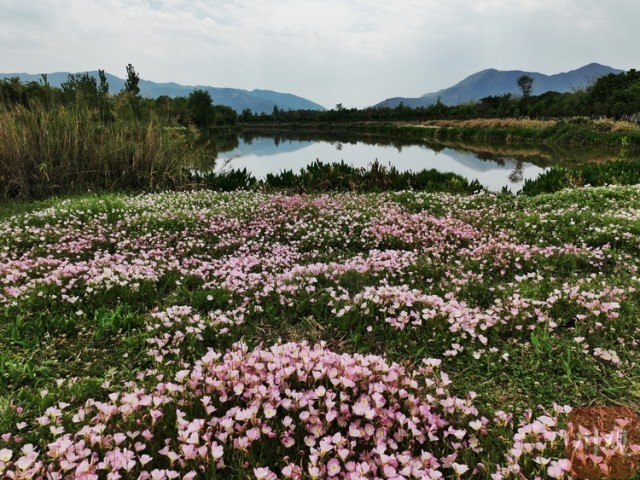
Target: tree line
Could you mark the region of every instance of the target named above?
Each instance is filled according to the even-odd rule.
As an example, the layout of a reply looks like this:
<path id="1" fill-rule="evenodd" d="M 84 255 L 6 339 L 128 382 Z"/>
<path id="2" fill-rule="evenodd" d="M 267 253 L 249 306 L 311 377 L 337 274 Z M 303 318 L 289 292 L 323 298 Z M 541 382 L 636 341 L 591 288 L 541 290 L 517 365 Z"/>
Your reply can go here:
<path id="1" fill-rule="evenodd" d="M 98 78 L 86 73 L 69 74 L 67 80 L 58 87 L 50 85 L 46 74 L 42 75 L 40 81 L 22 82 L 17 76 L 0 80 L 0 106 L 7 110 L 20 106 L 26 108 L 90 108 L 96 112 L 96 119 L 106 121 L 132 117 L 144 120 L 153 116 L 161 119 L 163 123 L 176 126 L 193 126 L 203 129 L 219 126 L 236 125 L 239 115 L 231 108 L 224 105 L 215 105 L 208 91 L 200 89 L 193 90 L 187 97 L 171 97 L 164 95 L 157 98 L 145 98 L 141 96 L 139 83 L 140 77 L 131 63 L 126 68 L 127 76 L 123 89 L 115 95 L 109 94 L 109 84 L 104 70 L 98 70 Z"/>
<path id="2" fill-rule="evenodd" d="M 527 75 L 521 76 L 516 82 L 521 95 L 506 94 L 484 97 L 478 101 L 465 103 L 454 106 L 446 105 L 439 100 L 432 105 L 414 108 L 401 104 L 396 107 L 371 107 L 363 109 L 346 108 L 341 103 L 329 111 L 314 111 L 308 110 L 286 111 L 274 107 L 272 114 L 257 114 L 245 109 L 239 117 L 241 123 L 270 123 L 392 121 L 398 120 L 413 121 L 452 119 L 496 118 L 511 118 L 528 117 L 545 119 L 550 118 L 585 117 L 599 118 L 606 117 L 621 120 L 640 121 L 640 72 L 633 69 L 619 74 L 609 74 L 601 77 L 585 88 L 563 93 L 551 91 L 538 95 L 532 95 L 533 85 L 533 78 Z"/>
<path id="3" fill-rule="evenodd" d="M 194 126 L 203 130 L 218 127 L 234 126 L 239 123 L 250 124 L 347 122 L 378 121 L 418 121 L 450 119 L 497 118 L 516 118 L 525 116 L 530 118 L 605 117 L 638 121 L 640 117 L 640 73 L 634 69 L 617 74 L 609 74 L 599 78 L 586 88 L 564 93 L 552 91 L 532 96 L 533 79 L 525 74 L 516 81 L 522 95 L 505 94 L 485 97 L 477 101 L 451 106 L 438 101 L 432 105 L 414 108 L 401 104 L 396 107 L 345 108 L 341 103 L 331 110 L 322 111 L 308 110 L 284 110 L 274 106 L 272 113 L 256 113 L 247 108 L 238 115 L 230 106 L 216 105 L 207 90 L 196 89 L 185 97 L 171 97 L 145 98 L 140 95 L 139 75 L 130 63 L 126 68 L 127 76 L 123 89 L 115 95 L 109 94 L 109 85 L 104 70 L 99 70 L 98 78 L 86 73 L 69 74 L 67 81 L 55 88 L 49 84 L 45 73 L 39 81 L 21 82 L 17 77 L 0 80 L 0 107 L 11 108 L 18 105 L 28 108 L 36 106 L 47 108 L 80 106 L 94 109 L 99 119 L 107 121 L 128 116 L 144 119 L 154 115 L 173 126 Z"/>

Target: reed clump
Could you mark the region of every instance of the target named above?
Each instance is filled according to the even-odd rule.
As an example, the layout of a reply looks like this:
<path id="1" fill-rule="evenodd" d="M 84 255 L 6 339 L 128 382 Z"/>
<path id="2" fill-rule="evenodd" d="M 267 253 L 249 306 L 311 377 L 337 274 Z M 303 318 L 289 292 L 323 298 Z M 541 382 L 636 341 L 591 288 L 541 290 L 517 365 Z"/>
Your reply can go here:
<path id="1" fill-rule="evenodd" d="M 27 106 L 0 107 L 0 196 L 4 198 L 40 198 L 60 193 L 91 190 L 154 190 L 179 187 L 187 181 L 185 169 L 200 153 L 195 136 L 188 130 L 178 131 L 167 126 L 154 112 L 147 112 L 143 115 L 135 115 L 125 109 L 113 112 L 105 119 L 103 113 L 84 105 L 46 107 L 38 104 Z"/>

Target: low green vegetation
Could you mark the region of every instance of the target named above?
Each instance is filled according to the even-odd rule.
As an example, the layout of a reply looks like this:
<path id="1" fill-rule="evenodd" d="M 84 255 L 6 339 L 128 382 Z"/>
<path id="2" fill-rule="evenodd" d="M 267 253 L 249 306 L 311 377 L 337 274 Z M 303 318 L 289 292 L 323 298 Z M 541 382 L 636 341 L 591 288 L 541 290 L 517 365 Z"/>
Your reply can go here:
<path id="1" fill-rule="evenodd" d="M 245 170 L 232 169 L 208 173 L 191 173 L 191 179 L 209 189 L 221 191 L 247 190 L 280 191 L 301 193 L 308 192 L 328 192 L 343 191 L 370 192 L 397 191 L 410 189 L 423 191 L 461 193 L 471 193 L 481 190 L 482 186 L 477 180 L 470 182 L 460 175 L 448 172 L 444 173 L 434 169 L 415 172 L 401 172 L 392 166 L 386 167 L 376 161 L 367 167 L 354 167 L 343 162 L 328 164 L 317 161 L 304 167 L 297 173 L 287 170 L 274 174 L 267 174 L 264 179 L 259 180 Z"/>
<path id="2" fill-rule="evenodd" d="M 387 167 L 375 162 L 368 167 L 357 168 L 343 163 L 326 164 L 317 161 L 300 169 L 298 173 L 289 170 L 274 174 L 269 174 L 263 179 L 258 180 L 245 169 L 232 169 L 206 173 L 190 173 L 192 183 L 217 191 L 249 190 L 267 192 L 321 193 L 328 192 L 377 192 L 410 190 L 428 192 L 475 193 L 485 189 L 477 180 L 469 182 L 466 178 L 454 173 L 443 173 L 433 169 L 416 172 L 400 172 L 392 166 Z M 533 180 L 526 180 L 518 195 L 530 196 L 556 192 L 564 189 L 591 186 L 620 185 L 631 185 L 640 184 L 640 161 L 618 160 L 567 167 L 552 166 Z M 511 195 L 510 190 L 504 189 L 502 194 Z"/>
<path id="3" fill-rule="evenodd" d="M 552 193 L 567 188 L 589 186 L 620 185 L 629 185 L 640 184 L 640 161 L 616 161 L 597 164 L 589 164 L 583 165 L 578 168 L 566 168 L 554 166 L 541 174 L 534 180 L 526 180 L 522 190 L 523 195 L 536 195 L 542 193 Z"/>

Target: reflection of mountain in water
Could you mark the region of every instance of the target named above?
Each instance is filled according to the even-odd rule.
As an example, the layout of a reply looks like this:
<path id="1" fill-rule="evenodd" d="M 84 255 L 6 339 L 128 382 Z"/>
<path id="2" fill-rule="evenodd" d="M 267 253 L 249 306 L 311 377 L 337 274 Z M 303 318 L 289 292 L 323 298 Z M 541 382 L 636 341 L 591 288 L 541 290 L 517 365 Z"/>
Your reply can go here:
<path id="1" fill-rule="evenodd" d="M 449 148 L 445 148 L 441 153 L 452 159 L 462 166 L 478 172 L 487 172 L 497 170 L 504 170 L 505 166 L 502 166 L 494 160 L 487 160 L 481 159 L 471 153 L 466 152 Z"/>
<path id="2" fill-rule="evenodd" d="M 262 137 L 258 137 L 247 143 L 243 140 L 240 141 L 238 147 L 230 151 L 220 152 L 220 158 L 225 158 L 242 157 L 250 155 L 259 156 L 270 156 L 278 154 L 289 153 L 297 151 L 307 147 L 316 142 L 310 141 L 288 141 L 288 140 L 277 142 L 272 138 Z"/>
<path id="3" fill-rule="evenodd" d="M 256 136 L 240 138 L 238 147 L 219 155 L 216 164 L 217 169 L 245 169 L 259 180 L 270 174 L 287 170 L 296 171 L 310 164 L 316 158 L 326 164 L 341 160 L 357 168 L 369 168 L 373 161 L 379 161 L 381 165 L 394 167 L 401 171 L 417 171 L 433 169 L 444 172 L 452 172 L 461 175 L 471 181 L 478 179 L 481 184 L 492 190 L 500 190 L 505 187 L 513 191 L 525 178 L 533 178 L 540 173 L 542 169 L 507 152 L 502 153 L 497 150 L 479 153 L 466 149 L 460 150 L 452 145 L 428 145 L 419 141 L 407 142 L 408 148 L 392 147 L 391 142 L 381 142 L 369 139 L 344 143 L 322 139 L 316 140 L 303 138 L 289 139 L 281 137 Z"/>

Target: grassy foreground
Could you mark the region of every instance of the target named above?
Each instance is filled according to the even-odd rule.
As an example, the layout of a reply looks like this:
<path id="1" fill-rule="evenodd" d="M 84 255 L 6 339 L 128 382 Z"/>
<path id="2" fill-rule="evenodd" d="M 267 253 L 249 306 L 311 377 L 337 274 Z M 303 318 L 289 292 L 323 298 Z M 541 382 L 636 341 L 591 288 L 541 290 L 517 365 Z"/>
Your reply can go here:
<path id="1" fill-rule="evenodd" d="M 414 192 L 285 196 L 251 192 L 81 196 L 7 211 L 0 216 L 0 476 L 4 478 L 243 478 L 568 478 L 572 472 L 565 448 L 567 417 L 572 407 L 585 404 L 640 406 L 640 293 L 640 187 L 574 189 L 530 198 L 484 193 L 469 196 Z M 606 467 L 609 449 L 590 461 Z M 628 459 L 638 455 L 638 446 L 625 444 Z"/>

